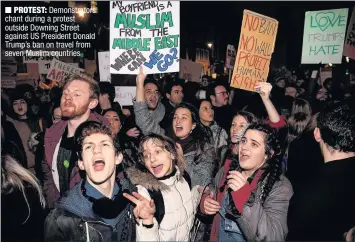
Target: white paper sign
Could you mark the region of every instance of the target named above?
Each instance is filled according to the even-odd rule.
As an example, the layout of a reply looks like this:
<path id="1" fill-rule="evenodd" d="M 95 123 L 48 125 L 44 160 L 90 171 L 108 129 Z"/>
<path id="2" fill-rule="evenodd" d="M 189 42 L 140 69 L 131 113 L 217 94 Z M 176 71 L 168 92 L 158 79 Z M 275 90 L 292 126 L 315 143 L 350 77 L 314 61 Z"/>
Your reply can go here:
<path id="1" fill-rule="evenodd" d="M 115 86 L 115 97 L 114 101 L 116 101 L 122 106 L 129 106 L 133 105 L 132 99 L 134 99 L 136 95 L 136 87 L 134 86 Z"/>
<path id="2" fill-rule="evenodd" d="M 64 81 L 68 75 L 74 74 L 79 75 L 80 75 L 85 72 L 85 70 L 81 68 L 78 68 L 78 63 L 67 63 L 56 60 L 53 60 L 51 64 L 50 68 L 47 75 L 47 79 L 54 80 L 56 80 L 58 82 Z"/>
<path id="3" fill-rule="evenodd" d="M 176 1 L 110 1 L 110 74 L 130 74 L 135 75 L 139 73 L 139 67 L 142 65 L 145 74 L 179 72 L 180 40 L 180 2 Z"/>
<path id="4" fill-rule="evenodd" d="M 110 65 L 110 52 L 108 51 L 104 52 L 98 52 L 99 65 L 100 81 L 103 82 L 111 82 Z"/>

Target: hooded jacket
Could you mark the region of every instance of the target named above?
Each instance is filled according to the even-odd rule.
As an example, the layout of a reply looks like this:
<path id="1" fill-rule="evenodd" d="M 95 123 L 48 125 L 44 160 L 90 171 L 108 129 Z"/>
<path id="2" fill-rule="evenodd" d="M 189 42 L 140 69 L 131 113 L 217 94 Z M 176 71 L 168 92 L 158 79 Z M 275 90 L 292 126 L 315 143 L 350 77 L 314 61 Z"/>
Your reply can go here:
<path id="1" fill-rule="evenodd" d="M 136 228 L 137 241 L 189 241 L 190 232 L 194 224 L 194 219 L 201 196 L 197 189 L 197 185 L 190 190 L 190 186 L 183 176 L 184 168 L 184 164 L 177 164 L 176 169 L 176 173 L 169 177 L 163 180 L 159 180 L 150 173 L 139 170 L 133 167 L 127 169 L 127 174 L 132 183 L 137 186 L 139 195 L 140 194 L 148 199 L 151 199 L 148 190 L 159 191 L 161 192 L 164 202 L 165 215 L 159 225 L 157 219 L 153 218 L 154 224 L 152 228 L 147 228 L 142 225 L 142 220 Z"/>
<path id="2" fill-rule="evenodd" d="M 45 241 L 135 241 L 135 225 L 133 213 L 133 207 L 129 202 L 127 205 L 114 220 L 115 226 L 105 223 L 104 220 L 94 213 L 92 209 L 92 203 L 82 195 L 81 187 L 82 179 L 74 188 L 70 189 L 67 195 L 62 197 L 56 204 L 56 208 L 52 210 L 45 221 L 44 234 Z M 129 189 L 132 193 L 133 189 L 132 184 L 126 179 L 120 179 L 120 183 L 122 186 L 122 190 Z"/>
<path id="3" fill-rule="evenodd" d="M 54 207 L 54 202 L 58 200 L 60 196 L 60 193 L 54 181 L 54 176 L 58 177 L 58 173 L 57 169 L 53 169 L 52 166 L 54 159 L 57 159 L 58 149 L 63 134 L 68 124 L 68 121 L 61 120 L 46 130 L 44 141 L 45 150 L 44 155 L 44 159 L 42 160 L 43 180 L 44 185 L 43 187 L 44 193 L 48 206 L 50 209 Z M 75 165 L 72 170 L 70 176 L 70 188 L 74 187 L 81 179 L 79 172 L 79 168 Z M 108 120 L 96 113 L 91 113 L 89 119 L 100 122 L 108 126 Z"/>

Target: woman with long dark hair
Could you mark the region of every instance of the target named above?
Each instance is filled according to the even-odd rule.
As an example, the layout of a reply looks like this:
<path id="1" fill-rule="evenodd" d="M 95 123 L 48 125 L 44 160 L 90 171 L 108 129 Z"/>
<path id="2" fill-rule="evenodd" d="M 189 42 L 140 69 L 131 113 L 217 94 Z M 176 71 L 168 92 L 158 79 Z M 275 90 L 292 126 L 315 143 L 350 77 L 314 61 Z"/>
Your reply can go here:
<path id="1" fill-rule="evenodd" d="M 188 103 L 181 103 L 173 110 L 172 114 L 173 118 L 171 134 L 167 136 L 171 136 L 177 143 L 181 145 L 187 166 L 186 170 L 191 177 L 192 185 L 199 185 L 203 186 L 209 183 L 215 174 L 217 165 L 217 160 L 213 144 L 213 139 L 211 130 L 202 124 L 197 110 L 194 106 Z"/>
<path id="2" fill-rule="evenodd" d="M 223 146 L 227 144 L 228 136 L 227 132 L 219 125 L 217 123 L 214 119 L 214 112 L 213 107 L 210 101 L 206 99 L 202 99 L 198 101 L 199 114 L 201 123 L 207 128 L 211 130 L 213 137 L 213 141 L 214 147 L 216 151 Z"/>
<path id="3" fill-rule="evenodd" d="M 281 148 L 274 130 L 265 124 L 253 124 L 247 127 L 238 147 L 239 162 L 235 162 L 228 160 L 215 177 L 214 184 L 211 188 L 210 194 L 204 195 L 200 204 L 201 212 L 207 215 L 214 216 L 210 240 L 213 241 L 248 241 L 252 240 L 275 241 L 280 241 L 284 240 L 288 232 L 287 225 L 287 215 L 290 197 L 293 195 L 293 190 L 290 182 L 282 175 L 281 154 Z M 214 191 L 217 195 L 215 198 Z"/>

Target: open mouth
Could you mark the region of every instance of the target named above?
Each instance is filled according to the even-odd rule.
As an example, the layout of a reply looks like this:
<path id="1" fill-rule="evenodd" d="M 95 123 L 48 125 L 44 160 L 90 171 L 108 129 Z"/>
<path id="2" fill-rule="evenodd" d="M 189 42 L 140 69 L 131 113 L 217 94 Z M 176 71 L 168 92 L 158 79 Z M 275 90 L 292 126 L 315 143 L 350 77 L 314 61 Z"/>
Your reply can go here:
<path id="1" fill-rule="evenodd" d="M 93 165 L 94 169 L 94 171 L 99 172 L 97 171 L 102 171 L 104 169 L 105 165 L 105 164 L 104 160 L 100 159 L 99 160 L 95 160 Z"/>
<path id="2" fill-rule="evenodd" d="M 180 132 L 184 131 L 183 130 L 183 127 L 179 125 L 178 125 L 174 127 L 176 128 L 175 129 L 177 133 Z"/>
<path id="3" fill-rule="evenodd" d="M 244 153 L 240 153 L 239 161 L 241 162 L 245 161 L 250 158 L 250 156 Z"/>
<path id="4" fill-rule="evenodd" d="M 161 164 L 162 165 L 158 165 L 152 166 L 152 169 L 154 174 L 158 174 L 162 171 L 163 165 Z"/>

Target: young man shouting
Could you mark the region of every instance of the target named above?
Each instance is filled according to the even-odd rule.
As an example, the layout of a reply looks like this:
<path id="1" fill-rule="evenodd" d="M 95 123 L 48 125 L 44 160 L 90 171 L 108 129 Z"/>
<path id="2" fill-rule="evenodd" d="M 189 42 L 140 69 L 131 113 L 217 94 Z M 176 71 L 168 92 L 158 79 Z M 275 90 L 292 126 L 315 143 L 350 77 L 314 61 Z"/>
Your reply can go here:
<path id="1" fill-rule="evenodd" d="M 122 194 L 132 192 L 134 188 L 128 180 L 123 178 L 118 179 L 116 175 L 116 166 L 120 164 L 123 158 L 117 138 L 112 136 L 110 130 L 104 125 L 95 121 L 88 121 L 80 124 L 75 133 L 75 150 L 78 156 L 78 165 L 81 171 L 85 171 L 85 178 L 69 191 L 67 195 L 61 198 L 47 218 L 45 224 L 45 241 L 135 241 L 135 223 L 133 213 L 133 207 L 129 202 Z"/>

